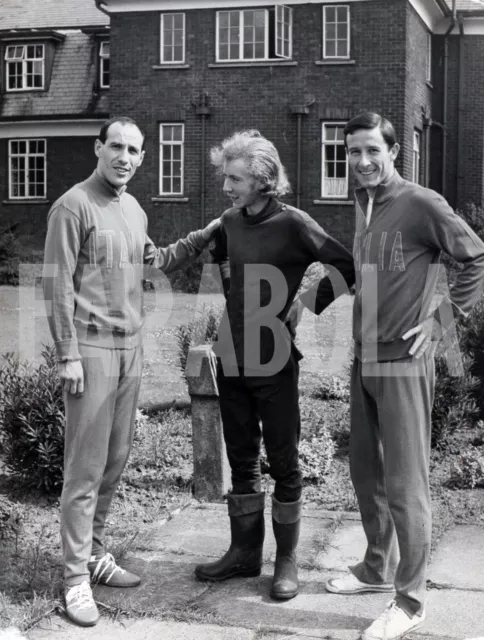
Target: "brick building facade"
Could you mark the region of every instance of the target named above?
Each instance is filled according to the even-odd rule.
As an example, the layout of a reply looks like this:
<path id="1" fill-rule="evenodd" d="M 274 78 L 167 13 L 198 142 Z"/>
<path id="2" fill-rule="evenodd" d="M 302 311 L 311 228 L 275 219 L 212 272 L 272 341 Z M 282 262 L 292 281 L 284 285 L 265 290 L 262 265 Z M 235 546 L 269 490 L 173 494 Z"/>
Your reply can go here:
<path id="1" fill-rule="evenodd" d="M 1 0 L 0 7 L 0 231 L 15 225 L 17 233 L 26 249 L 26 258 L 30 249 L 42 249 L 45 236 L 47 214 L 50 206 L 66 189 L 89 175 L 94 167 L 94 141 L 102 123 L 109 114 L 107 80 L 109 59 L 99 57 L 102 50 L 108 54 L 105 43 L 109 43 L 109 18 L 95 7 L 93 1 L 63 0 L 23 1 L 21 10 L 16 0 Z"/>
<path id="2" fill-rule="evenodd" d="M 470 201 L 482 206 L 484 197 L 484 65 L 484 0 L 294 0 L 286 5 L 265 0 L 84 0 L 76 3 L 96 12 L 91 28 L 85 24 L 76 37 L 89 39 L 85 46 L 84 102 L 69 117 L 77 120 L 124 113 L 133 117 L 147 133 L 145 161 L 129 187 L 149 215 L 151 237 L 160 243 L 200 226 L 228 206 L 208 159 L 210 147 L 238 128 L 256 128 L 276 143 L 294 188 L 287 201 L 308 211 L 323 226 L 350 245 L 353 225 L 352 193 L 354 185 L 348 170 L 342 137 L 344 123 L 363 108 L 383 113 L 394 122 L 403 147 L 396 165 L 403 175 L 442 192 L 455 207 Z M 93 166 L 90 137 L 68 141 L 60 135 L 49 141 L 47 203 L 14 205 L 7 194 L 8 180 L 0 197 L 0 228 L 7 220 L 24 220 L 22 232 L 28 233 L 32 220 L 43 222 L 48 205 L 63 190 L 89 173 Z M 17 124 L 31 116 L 21 109 L 36 102 L 26 94 L 16 97 L 6 92 L 4 79 L 0 110 L 0 157 L 8 159 L 9 130 L 5 122 L 16 118 Z M 110 99 L 96 82 L 101 40 L 110 21 Z M 35 237 L 43 240 L 43 227 L 39 223 Z M 56 61 L 65 44 L 56 44 Z M 45 121 L 57 117 L 55 112 L 42 116 Z"/>

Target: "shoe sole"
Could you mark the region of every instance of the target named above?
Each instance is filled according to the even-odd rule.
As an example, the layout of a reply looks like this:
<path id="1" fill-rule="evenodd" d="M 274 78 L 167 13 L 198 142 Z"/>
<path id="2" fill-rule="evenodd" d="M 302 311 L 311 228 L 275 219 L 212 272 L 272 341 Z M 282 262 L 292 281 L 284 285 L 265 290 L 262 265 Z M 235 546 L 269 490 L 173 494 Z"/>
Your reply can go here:
<path id="1" fill-rule="evenodd" d="M 101 581 L 97 581 L 95 582 L 91 581 L 91 585 L 96 586 L 106 586 L 112 588 L 133 588 L 139 586 L 141 583 L 141 579 L 140 581 L 134 584 L 114 584 L 107 582 Z"/>
<path id="2" fill-rule="evenodd" d="M 372 585 L 364 586 L 349 590 L 345 590 L 337 588 L 332 586 L 330 582 L 327 582 L 325 585 L 326 591 L 337 594 L 346 595 L 358 594 L 368 592 L 383 592 L 385 593 L 394 591 L 394 585 Z"/>
<path id="3" fill-rule="evenodd" d="M 412 633 L 416 630 L 425 622 L 425 617 L 424 619 L 420 621 L 415 625 L 401 634 L 392 639 L 395 640 L 402 640 L 407 634 Z M 367 635 L 363 632 L 361 636 L 361 640 L 375 640 L 375 636 L 369 636 Z"/>
<path id="4" fill-rule="evenodd" d="M 222 576 L 209 576 L 195 570 L 195 576 L 198 580 L 208 582 L 221 582 L 234 577 L 255 577 L 260 576 L 261 572 L 261 568 L 256 569 L 234 571 L 229 574 L 226 574 Z"/>
<path id="5" fill-rule="evenodd" d="M 94 626 L 98 623 L 99 619 L 99 615 L 96 620 L 92 621 L 84 621 L 77 619 L 73 616 L 69 614 L 66 609 L 66 615 L 69 620 L 79 626 L 84 627 L 92 627 Z"/>

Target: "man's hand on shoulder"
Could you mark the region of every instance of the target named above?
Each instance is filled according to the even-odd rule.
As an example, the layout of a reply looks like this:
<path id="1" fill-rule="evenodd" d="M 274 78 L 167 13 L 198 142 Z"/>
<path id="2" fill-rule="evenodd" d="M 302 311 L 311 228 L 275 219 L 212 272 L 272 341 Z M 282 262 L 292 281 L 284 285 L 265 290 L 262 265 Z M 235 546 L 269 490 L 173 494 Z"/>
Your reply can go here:
<path id="1" fill-rule="evenodd" d="M 221 225 L 221 218 L 216 218 L 209 223 L 202 231 L 203 237 L 207 242 L 210 242 L 215 234 L 219 229 Z"/>
<path id="2" fill-rule="evenodd" d="M 58 370 L 58 373 L 62 387 L 64 391 L 78 397 L 82 396 L 84 391 L 84 377 L 82 363 L 81 359 L 70 361 L 58 362 L 57 366 Z"/>

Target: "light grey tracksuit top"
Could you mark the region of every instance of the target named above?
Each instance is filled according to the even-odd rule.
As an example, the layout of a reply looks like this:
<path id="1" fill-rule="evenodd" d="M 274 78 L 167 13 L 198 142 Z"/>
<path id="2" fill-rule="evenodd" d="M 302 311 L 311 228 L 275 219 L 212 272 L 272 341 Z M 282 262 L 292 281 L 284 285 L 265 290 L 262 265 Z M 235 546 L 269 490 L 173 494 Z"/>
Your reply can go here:
<path id="1" fill-rule="evenodd" d="M 375 194 L 370 222 L 366 223 L 368 196 L 366 189 L 356 188 L 356 229 L 353 252 L 356 276 L 356 293 L 353 317 L 353 331 L 356 355 L 363 361 L 390 361 L 407 357 L 413 338 L 403 341 L 402 336 L 429 316 L 431 304 L 436 291 L 441 251 L 445 252 L 464 266 L 449 294 L 445 296 L 434 313 L 435 317 L 444 328 L 452 322 L 454 315 L 467 315 L 484 291 L 484 244 L 463 220 L 453 211 L 444 198 L 434 191 L 405 180 L 396 171 L 391 179 L 378 187 Z"/>
<path id="2" fill-rule="evenodd" d="M 147 217 L 137 200 L 123 189 L 118 191 L 95 172 L 87 180 L 74 186 L 55 202 L 49 213 L 45 248 L 43 284 L 49 324 L 59 360 L 80 359 L 78 344 L 87 344 L 107 348 L 130 348 L 140 344 L 140 330 L 143 323 L 142 292 L 143 266 L 148 264 L 167 272 L 180 268 L 183 264 L 199 255 L 208 242 L 201 231 L 193 231 L 185 238 L 164 248 L 156 248 L 147 234 Z"/>

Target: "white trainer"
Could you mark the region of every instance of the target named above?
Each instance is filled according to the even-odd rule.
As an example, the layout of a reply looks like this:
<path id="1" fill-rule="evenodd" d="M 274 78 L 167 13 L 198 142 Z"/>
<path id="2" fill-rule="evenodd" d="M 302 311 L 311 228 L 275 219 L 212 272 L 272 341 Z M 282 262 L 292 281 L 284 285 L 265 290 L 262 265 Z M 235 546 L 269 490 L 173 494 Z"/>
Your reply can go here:
<path id="1" fill-rule="evenodd" d="M 385 611 L 362 633 L 362 640 L 398 640 L 404 637 L 408 633 L 416 629 L 424 622 L 426 615 L 424 610 L 421 614 L 415 614 L 411 617 L 392 600 Z"/>
<path id="2" fill-rule="evenodd" d="M 65 594 L 66 608 L 66 612 L 68 616 L 72 621 L 81 626 L 93 626 L 99 621 L 99 613 L 93 597 L 90 585 L 87 581 L 83 581 L 81 584 L 66 588 Z"/>
<path id="3" fill-rule="evenodd" d="M 338 594 L 345 594 L 345 595 L 362 593 L 367 592 L 390 592 L 394 591 L 394 585 L 391 583 L 382 583 L 378 584 L 366 583 L 359 580 L 353 573 L 350 572 L 341 578 L 331 578 L 324 584 L 327 591 Z"/>

